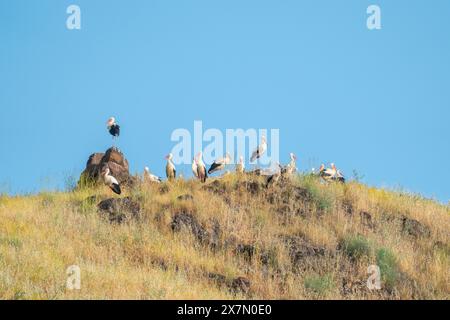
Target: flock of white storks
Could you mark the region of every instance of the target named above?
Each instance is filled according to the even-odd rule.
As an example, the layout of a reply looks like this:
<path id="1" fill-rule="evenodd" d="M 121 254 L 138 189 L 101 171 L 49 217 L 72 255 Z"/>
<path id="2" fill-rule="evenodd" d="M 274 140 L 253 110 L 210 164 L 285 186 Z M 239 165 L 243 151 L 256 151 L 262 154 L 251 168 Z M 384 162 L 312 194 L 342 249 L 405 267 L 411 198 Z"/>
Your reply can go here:
<path id="1" fill-rule="evenodd" d="M 231 163 L 231 156 L 227 152 L 225 157 L 217 159 L 213 162 L 207 171 L 206 166 L 202 158 L 202 152 L 200 152 L 193 158 L 192 165 L 192 170 L 194 177 L 204 183 L 209 174 L 223 170 Z M 277 182 L 282 176 L 292 176 L 297 171 L 296 162 L 297 158 L 295 154 L 290 153 L 290 157 L 291 161 L 285 167 L 278 164 L 278 168 L 267 175 L 267 186 Z M 323 163 L 318 172 L 312 172 L 319 176 L 325 181 L 332 181 L 345 182 L 345 178 L 342 172 L 335 167 L 334 163 L 331 163 L 331 167 L 327 169 Z M 102 170 L 102 175 L 104 183 L 111 188 L 113 192 L 120 195 L 121 191 L 120 183 L 111 174 L 110 169 L 107 167 Z M 265 136 L 262 136 L 260 145 L 254 150 L 250 158 L 250 162 L 254 162 L 264 155 L 268 146 Z M 167 160 L 166 169 L 166 176 L 169 181 L 176 179 L 176 168 L 172 160 L 174 156 L 170 153 L 164 158 Z M 107 122 L 107 128 L 114 140 L 118 138 L 120 134 L 120 127 L 113 116 Z M 162 178 L 151 173 L 148 167 L 144 167 L 144 179 L 154 183 L 162 183 Z M 235 167 L 236 172 L 240 174 L 245 173 L 245 164 L 243 156 L 239 156 L 239 161 Z M 251 172 L 259 175 L 263 174 L 262 170 L 258 169 Z"/>

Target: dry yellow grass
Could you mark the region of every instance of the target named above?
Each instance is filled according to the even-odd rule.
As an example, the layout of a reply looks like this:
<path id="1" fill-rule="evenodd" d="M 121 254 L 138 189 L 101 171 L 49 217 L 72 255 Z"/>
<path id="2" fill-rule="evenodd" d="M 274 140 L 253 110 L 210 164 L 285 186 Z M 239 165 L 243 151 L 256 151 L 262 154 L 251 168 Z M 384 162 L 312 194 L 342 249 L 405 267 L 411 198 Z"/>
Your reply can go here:
<path id="1" fill-rule="evenodd" d="M 307 299 L 448 299 L 450 291 L 449 271 L 450 207 L 420 197 L 371 188 L 355 182 L 345 184 L 323 184 L 314 177 L 302 176 L 269 189 L 264 189 L 262 178 L 230 175 L 218 180 L 209 180 L 205 186 L 197 182 L 180 180 L 162 185 L 143 184 L 124 193 L 141 204 L 141 218 L 120 224 L 111 223 L 97 211 L 96 202 L 92 203 L 86 199 L 94 194 L 100 199 L 113 197 L 107 188 L 90 188 L 64 193 L 44 193 L 32 196 L 0 196 L 0 299 Z M 173 231 L 171 225 L 175 215 L 181 213 L 195 219 L 205 236 L 203 240 L 189 227 Z M 368 265 L 380 265 L 382 273 L 382 289 L 370 291 L 366 286 Z M 66 289 L 66 268 L 77 264 L 81 270 L 81 290 Z M 251 287 L 239 291 L 232 282 L 240 277 L 247 279 Z M 194 200 L 178 200 L 178 195 L 191 194 Z"/>

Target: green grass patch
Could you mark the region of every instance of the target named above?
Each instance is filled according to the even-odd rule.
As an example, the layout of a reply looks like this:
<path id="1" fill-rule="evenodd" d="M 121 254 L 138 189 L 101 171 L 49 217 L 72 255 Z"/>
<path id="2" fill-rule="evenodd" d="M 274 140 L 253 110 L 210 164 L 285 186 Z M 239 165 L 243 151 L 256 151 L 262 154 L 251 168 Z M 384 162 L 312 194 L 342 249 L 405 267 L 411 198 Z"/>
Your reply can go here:
<path id="1" fill-rule="evenodd" d="M 333 195 L 330 192 L 320 188 L 319 183 L 320 183 L 316 176 L 306 175 L 304 176 L 299 176 L 299 179 L 298 179 L 300 186 L 306 189 L 311 200 L 315 205 L 318 210 L 324 212 L 328 212 L 333 209 L 334 199 Z"/>
<path id="2" fill-rule="evenodd" d="M 386 286 L 392 288 L 400 277 L 400 273 L 396 256 L 387 248 L 381 248 L 377 250 L 376 256 L 377 260 L 377 265 L 380 267 L 381 277 L 382 280 Z"/>
<path id="3" fill-rule="evenodd" d="M 334 282 L 333 278 L 331 274 L 326 274 L 322 276 L 318 275 L 314 275 L 306 277 L 304 281 L 304 285 L 306 289 L 312 291 L 317 294 L 319 295 L 323 295 L 325 294 L 334 287 Z"/>
<path id="4" fill-rule="evenodd" d="M 354 236 L 350 236 L 342 240 L 341 246 L 344 252 L 350 257 L 354 259 L 359 259 L 366 256 L 366 257 L 370 256 L 372 250 L 370 242 L 366 238 L 361 235 Z"/>
<path id="5" fill-rule="evenodd" d="M 0 238 L 0 245 L 3 244 L 5 244 L 11 247 L 13 247 L 19 249 L 22 247 L 22 242 L 20 239 L 16 238 Z"/>

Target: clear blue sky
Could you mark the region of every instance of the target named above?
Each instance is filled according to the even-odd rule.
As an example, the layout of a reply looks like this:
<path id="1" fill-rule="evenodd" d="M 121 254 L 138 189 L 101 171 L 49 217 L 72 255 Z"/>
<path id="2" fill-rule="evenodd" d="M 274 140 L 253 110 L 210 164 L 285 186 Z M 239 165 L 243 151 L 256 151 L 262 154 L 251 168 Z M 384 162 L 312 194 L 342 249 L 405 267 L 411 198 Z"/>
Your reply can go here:
<path id="1" fill-rule="evenodd" d="M 122 126 L 123 132 L 119 145 L 129 159 L 132 171 L 141 171 L 145 164 L 158 174 L 163 175 L 164 156 L 174 145 L 169 136 L 175 128 L 192 129 L 194 120 L 202 120 L 206 128 L 280 128 L 282 161 L 287 162 L 289 151 L 298 153 L 300 170 L 308 170 L 322 162 L 334 162 L 349 175 L 354 168 L 365 176 L 364 181 L 375 186 L 399 187 L 447 202 L 450 198 L 450 125 L 450 0 L 427 1 L 333 0 L 324 1 L 276 0 L 161 0 L 155 1 L 27 0 L 1 0 L 0 8 L 0 191 L 16 193 L 31 192 L 64 185 L 64 176 L 80 174 L 90 153 L 106 150 L 112 143 L 105 127 L 106 118 L 114 114 Z M 382 9 L 382 31 L 369 31 L 366 27 L 366 7 L 377 3 Z M 82 29 L 74 32 L 66 29 L 66 9 L 71 3 L 81 6 Z"/>

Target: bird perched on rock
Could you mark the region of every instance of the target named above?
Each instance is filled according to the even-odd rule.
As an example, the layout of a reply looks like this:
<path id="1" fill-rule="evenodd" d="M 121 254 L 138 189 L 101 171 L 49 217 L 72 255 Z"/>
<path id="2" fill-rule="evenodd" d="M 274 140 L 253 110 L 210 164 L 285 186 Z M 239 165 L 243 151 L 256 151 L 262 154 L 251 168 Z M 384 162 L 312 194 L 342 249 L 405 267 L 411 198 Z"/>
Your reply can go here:
<path id="1" fill-rule="evenodd" d="M 151 173 L 148 167 L 145 167 L 144 170 L 144 179 L 151 182 L 157 183 L 161 183 L 162 181 L 163 180 L 159 177 Z"/>
<path id="2" fill-rule="evenodd" d="M 176 178 L 176 170 L 175 166 L 172 161 L 173 155 L 174 154 L 170 153 L 164 158 L 167 160 L 166 169 L 166 175 L 169 180 L 172 180 Z"/>
<path id="3" fill-rule="evenodd" d="M 253 162 L 263 156 L 267 149 L 267 144 L 266 137 L 263 135 L 261 138 L 261 143 L 253 152 L 250 159 L 250 162 Z"/>
<path id="4" fill-rule="evenodd" d="M 102 174 L 103 180 L 105 184 L 106 185 L 111 188 L 112 191 L 119 195 L 121 194 L 121 190 L 120 185 L 116 178 L 111 175 L 109 167 L 105 167 L 102 171 Z"/>
<path id="5" fill-rule="evenodd" d="M 120 133 L 120 127 L 116 122 L 115 118 L 114 117 L 110 117 L 107 122 L 107 128 L 110 134 L 112 135 L 113 139 L 115 139 L 119 137 Z"/>
<path id="6" fill-rule="evenodd" d="M 231 161 L 231 157 L 229 153 L 226 153 L 226 155 L 224 158 L 220 158 L 214 161 L 214 162 L 210 167 L 208 171 L 208 174 L 219 171 L 224 169 L 226 165 L 228 165 Z"/>

